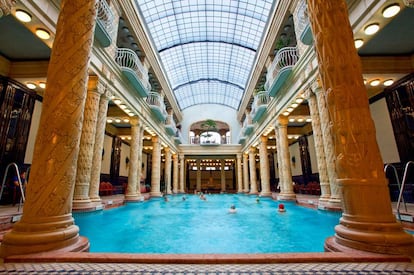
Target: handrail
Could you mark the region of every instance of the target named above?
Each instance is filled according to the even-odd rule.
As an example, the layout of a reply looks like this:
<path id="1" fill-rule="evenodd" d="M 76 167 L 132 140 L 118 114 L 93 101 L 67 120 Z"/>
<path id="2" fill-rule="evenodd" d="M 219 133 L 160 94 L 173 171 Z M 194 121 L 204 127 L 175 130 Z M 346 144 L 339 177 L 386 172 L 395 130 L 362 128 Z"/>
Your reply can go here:
<path id="1" fill-rule="evenodd" d="M 111 37 L 114 32 L 115 30 L 114 27 L 114 15 L 109 5 L 106 1 L 107 0 L 100 0 L 96 2 L 97 10 L 97 19 L 101 21 L 106 30 Z"/>
<path id="2" fill-rule="evenodd" d="M 403 192 L 405 185 L 407 173 L 410 164 L 414 165 L 414 161 L 408 161 L 405 167 L 404 172 L 404 173 L 402 181 L 401 188 L 397 203 L 397 207 L 396 208 L 399 220 L 401 220 L 400 212 L 399 209 L 402 197 Z M 406 210 L 407 212 L 407 209 Z"/>
<path id="3" fill-rule="evenodd" d="M 281 70 L 286 67 L 292 67 L 296 64 L 299 59 L 299 55 L 298 51 L 296 47 L 284 47 L 279 50 L 278 51 L 273 61 L 268 69 L 266 76 L 266 78 L 265 89 L 268 90 L 270 86 L 274 81 L 276 77 Z"/>
<path id="4" fill-rule="evenodd" d="M 399 194 L 401 191 L 401 185 L 398 174 L 397 170 L 395 166 L 391 164 L 386 164 L 384 168 L 384 172 L 385 174 L 388 169 L 388 168 L 392 168 L 393 173 L 394 171 L 394 176 L 397 183 L 398 189 Z M 404 201 L 405 211 L 407 211 L 407 207 L 405 202 L 403 197 L 402 199 L 403 203 Z"/>
<path id="5" fill-rule="evenodd" d="M 115 60 L 119 66 L 125 69 L 125 68 L 135 73 L 136 75 L 142 82 L 147 89 L 150 90 L 151 88 L 149 81 L 149 78 L 148 71 L 143 65 L 136 53 L 132 50 L 128 48 L 117 48 L 116 51 Z"/>
<path id="6" fill-rule="evenodd" d="M 297 29 L 298 33 L 301 34 L 304 30 L 307 25 L 309 25 L 309 19 L 307 9 L 307 5 L 306 0 L 301 0 L 299 7 L 296 14 L 297 24 L 298 22 L 297 27 L 295 25 L 295 29 Z"/>
<path id="7" fill-rule="evenodd" d="M 13 162 L 13 163 L 8 164 L 6 167 L 0 191 L 0 200 L 1 200 L 3 193 L 4 188 L 9 169 L 12 166 L 14 166 L 17 176 L 21 193 L 21 198 L 18 207 L 19 211 L 20 209 L 22 201 L 24 203 L 25 201 L 24 190 L 21 179 L 20 174 L 20 172 L 17 164 Z"/>

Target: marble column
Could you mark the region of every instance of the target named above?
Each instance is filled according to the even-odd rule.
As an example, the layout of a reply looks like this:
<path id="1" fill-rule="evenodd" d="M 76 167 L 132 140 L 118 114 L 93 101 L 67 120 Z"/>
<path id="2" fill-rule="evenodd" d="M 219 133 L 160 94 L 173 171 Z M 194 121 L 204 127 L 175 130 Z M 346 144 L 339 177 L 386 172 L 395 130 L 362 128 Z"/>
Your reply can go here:
<path id="1" fill-rule="evenodd" d="M 101 204 L 101 199 L 99 195 L 100 179 L 101 170 L 102 162 L 102 156 L 104 141 L 108 104 L 111 94 L 110 90 L 106 90 L 101 96 L 99 103 L 99 109 L 97 119 L 96 128 L 96 132 L 92 165 L 93 168 L 91 172 L 91 176 L 89 192 L 89 197 L 91 201 L 95 203 L 97 208 L 100 208 Z"/>
<path id="2" fill-rule="evenodd" d="M 270 180 L 269 161 L 268 156 L 267 145 L 268 137 L 266 136 L 261 136 L 260 139 L 259 155 L 260 161 L 260 168 L 261 190 L 260 195 L 265 196 L 271 196 L 272 194 L 270 190 Z"/>
<path id="3" fill-rule="evenodd" d="M 278 141 L 280 147 L 280 151 L 278 155 L 280 155 L 280 161 L 279 165 L 283 176 L 279 186 L 283 186 L 283 190 L 279 193 L 278 198 L 280 200 L 295 200 L 296 196 L 293 190 L 293 186 L 292 175 L 290 160 L 289 145 L 288 141 L 287 130 L 288 118 L 284 116 L 280 116 L 277 121 Z"/>
<path id="4" fill-rule="evenodd" d="M 167 147 L 165 149 L 164 147 L 165 157 L 165 181 L 167 195 L 172 193 L 171 190 L 171 149 Z"/>
<path id="5" fill-rule="evenodd" d="M 152 144 L 153 148 L 152 153 L 152 157 L 151 178 L 151 190 L 150 195 L 153 197 L 161 197 L 162 195 L 161 190 L 160 192 L 161 168 L 161 144 L 158 136 L 153 136 L 152 139 Z"/>
<path id="6" fill-rule="evenodd" d="M 248 161 L 249 155 L 246 153 L 244 153 L 243 156 L 243 181 L 244 185 L 243 192 L 245 193 L 249 193 L 249 169 Z"/>
<path id="7" fill-rule="evenodd" d="M 178 156 L 177 154 L 173 154 L 172 159 L 173 157 L 173 193 L 176 194 L 178 193 L 179 174 Z"/>
<path id="8" fill-rule="evenodd" d="M 220 164 L 221 170 L 220 168 L 221 182 L 221 192 L 226 192 L 226 185 L 225 168 L 225 161 L 224 159 L 220 159 L 220 162 L 221 166 Z"/>
<path id="9" fill-rule="evenodd" d="M 336 159 L 337 184 L 341 194 L 343 210 L 340 222 L 335 228 L 335 236 L 328 238 L 325 244 L 325 249 L 329 251 L 347 251 L 347 253 L 365 251 L 378 253 L 408 255 L 414 258 L 414 238 L 404 230 L 401 224 L 397 222 L 393 213 L 389 194 L 388 183 L 383 170 L 383 164 L 376 139 L 375 128 L 370 112 L 367 93 L 363 80 L 360 60 L 354 45 L 352 29 L 350 25 L 346 0 L 329 1 L 317 0 L 308 0 L 308 10 L 315 41 L 315 48 L 317 55 L 319 72 L 323 89 L 327 92 L 327 104 L 332 123 L 332 132 L 334 136 L 334 151 Z"/>
<path id="10" fill-rule="evenodd" d="M 326 94 L 321 86 L 317 81 L 315 86 L 313 90 L 316 95 L 319 113 L 321 128 L 323 144 L 325 156 L 327 171 L 329 182 L 331 195 L 328 201 L 329 208 L 336 208 L 340 209 L 342 205 L 341 202 L 340 194 L 336 180 L 337 178 L 336 168 L 335 161 L 336 163 L 333 141 L 332 125 L 326 100 Z"/>
<path id="11" fill-rule="evenodd" d="M 277 166 L 278 170 L 279 182 L 278 184 L 280 192 L 278 193 L 285 193 L 285 189 L 282 183 L 284 182 L 283 177 L 284 179 L 284 176 L 281 158 L 281 149 L 279 139 L 280 141 L 278 127 L 276 124 L 275 131 L 276 145 L 277 155 L 276 153 L 277 161 Z"/>
<path id="12" fill-rule="evenodd" d="M 237 193 L 243 193 L 243 180 L 242 159 L 242 155 L 243 154 L 239 153 L 236 155 L 237 163 Z"/>
<path id="13" fill-rule="evenodd" d="M 34 151 L 30 175 L 30 184 L 27 185 L 24 209 L 21 219 L 14 225 L 12 230 L 4 235 L 0 248 L 0 257 L 57 250 L 62 251 L 89 251 L 89 242 L 84 238 L 79 236 L 79 229 L 75 224 L 72 215 L 72 204 L 83 119 L 83 115 L 87 92 L 88 74 L 94 31 L 96 13 L 95 6 L 95 1 L 73 0 L 63 0 L 57 24 L 56 35 L 53 46 L 47 74 L 48 84 L 44 95 L 42 111 Z"/>
<path id="14" fill-rule="evenodd" d="M 258 194 L 257 183 L 256 164 L 256 148 L 254 147 L 250 147 L 249 150 L 249 161 L 250 179 L 250 194 Z"/>
<path id="15" fill-rule="evenodd" d="M 17 1 L 13 0 L 1 0 L 0 3 L 0 18 L 4 16 L 10 15 L 12 7 L 15 6 L 15 5 Z"/>
<path id="16" fill-rule="evenodd" d="M 139 167 L 137 176 L 137 180 L 138 180 L 136 192 L 137 196 L 139 196 L 141 201 L 143 200 L 143 197 L 141 193 L 141 183 L 145 175 L 143 175 L 143 167 L 142 154 L 143 150 L 144 132 L 144 126 L 142 123 L 139 128 L 139 137 L 140 135 L 138 146 L 138 165 Z"/>
<path id="17" fill-rule="evenodd" d="M 94 76 L 90 76 L 88 82 L 87 96 L 85 104 L 83 122 L 77 166 L 75 185 L 72 209 L 75 210 L 91 210 L 95 204 L 90 200 L 89 196 L 93 156 L 96 132 L 97 118 L 99 110 L 99 104 L 100 98 L 104 91 L 104 86 L 99 81 L 98 77 Z"/>
<path id="18" fill-rule="evenodd" d="M 317 162 L 318 171 L 319 175 L 319 179 L 321 190 L 321 195 L 319 200 L 322 204 L 326 202 L 330 199 L 330 188 L 325 156 L 323 144 L 323 141 L 321 127 L 318 108 L 315 94 L 310 89 L 304 92 L 308 103 L 310 113 L 312 121 L 312 126 Z M 320 206 L 323 207 L 323 205 Z"/>
<path id="19" fill-rule="evenodd" d="M 201 190 L 201 180 L 200 159 L 197 159 L 196 162 L 197 167 L 196 176 L 196 189 L 199 193 Z"/>
<path id="20" fill-rule="evenodd" d="M 128 176 L 128 183 L 125 198 L 126 201 L 137 201 L 140 199 L 140 195 L 137 194 L 137 185 L 139 185 L 138 171 L 141 169 L 141 165 L 139 162 L 139 147 L 140 139 L 143 139 L 140 135 L 140 131 L 141 123 L 138 117 L 130 117 L 131 130 L 130 153 L 130 158 Z"/>
<path id="21" fill-rule="evenodd" d="M 185 193 L 185 160 L 185 156 L 182 154 L 179 155 L 180 165 L 179 169 L 180 167 L 179 186 L 179 193 Z"/>

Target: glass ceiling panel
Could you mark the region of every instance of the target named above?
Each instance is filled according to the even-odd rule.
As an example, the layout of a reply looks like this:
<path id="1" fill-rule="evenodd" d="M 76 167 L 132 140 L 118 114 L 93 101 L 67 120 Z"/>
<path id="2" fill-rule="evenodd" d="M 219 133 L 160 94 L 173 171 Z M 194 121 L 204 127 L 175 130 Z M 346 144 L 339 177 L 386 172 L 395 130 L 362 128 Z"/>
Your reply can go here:
<path id="1" fill-rule="evenodd" d="M 160 57 L 162 63 L 180 108 L 184 109 L 193 105 L 207 103 L 215 103 L 225 105 L 238 110 L 253 65 L 256 52 L 262 38 L 264 29 L 272 6 L 272 0 L 180 0 L 135 0 L 146 23 Z"/>

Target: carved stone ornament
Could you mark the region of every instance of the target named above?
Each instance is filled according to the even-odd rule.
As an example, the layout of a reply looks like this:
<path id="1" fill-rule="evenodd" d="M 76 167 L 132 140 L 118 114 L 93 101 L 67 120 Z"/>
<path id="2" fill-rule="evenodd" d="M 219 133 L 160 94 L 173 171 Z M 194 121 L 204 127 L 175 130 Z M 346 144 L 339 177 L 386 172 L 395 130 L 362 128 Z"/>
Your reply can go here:
<path id="1" fill-rule="evenodd" d="M 2 16 L 6 16 L 11 13 L 11 9 L 16 3 L 16 1 L 14 0 L 0 0 L 0 19 Z"/>
<path id="2" fill-rule="evenodd" d="M 407 7 L 414 8 L 414 0 L 403 0 L 404 3 Z"/>

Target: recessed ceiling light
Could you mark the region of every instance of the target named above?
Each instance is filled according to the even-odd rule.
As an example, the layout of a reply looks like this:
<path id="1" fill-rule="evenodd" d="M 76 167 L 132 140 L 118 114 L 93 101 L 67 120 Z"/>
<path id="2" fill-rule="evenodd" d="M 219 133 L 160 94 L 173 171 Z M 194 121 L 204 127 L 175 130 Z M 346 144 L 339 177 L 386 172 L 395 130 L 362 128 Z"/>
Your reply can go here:
<path id="1" fill-rule="evenodd" d="M 295 122 L 295 119 L 294 118 L 290 118 L 289 121 L 290 122 Z"/>
<path id="2" fill-rule="evenodd" d="M 390 86 L 395 82 L 391 79 L 387 79 L 389 80 L 385 80 L 383 83 L 384 86 Z"/>
<path id="3" fill-rule="evenodd" d="M 292 112 L 294 109 L 292 107 L 288 107 L 286 110 L 289 112 Z"/>
<path id="4" fill-rule="evenodd" d="M 306 121 L 307 122 L 311 122 L 313 120 L 311 118 L 307 118 Z"/>
<path id="5" fill-rule="evenodd" d="M 38 37 L 44 40 L 46 40 L 50 38 L 50 33 L 46 30 L 41 28 L 37 28 L 35 32 Z"/>
<path id="6" fill-rule="evenodd" d="M 127 119 L 122 120 L 126 123 L 130 123 L 128 122 L 131 120 Z"/>
<path id="7" fill-rule="evenodd" d="M 47 88 L 46 87 L 46 83 L 44 82 L 39 82 L 39 87 L 43 89 Z"/>
<path id="8" fill-rule="evenodd" d="M 298 118 L 297 121 L 299 122 L 303 122 L 305 120 L 302 118 Z"/>
<path id="9" fill-rule="evenodd" d="M 115 99 L 114 102 L 116 104 L 120 104 L 123 102 L 119 99 Z"/>
<path id="10" fill-rule="evenodd" d="M 117 123 L 120 123 L 122 121 L 119 119 L 115 119 L 116 124 Z"/>
<path id="11" fill-rule="evenodd" d="M 284 117 L 285 116 L 289 116 L 290 113 L 285 111 L 286 112 L 283 112 Z"/>
<path id="12" fill-rule="evenodd" d="M 303 98 L 298 98 L 294 101 L 299 104 L 303 102 Z"/>
<path id="13" fill-rule="evenodd" d="M 112 123 L 114 121 L 111 119 L 107 119 L 107 123 Z"/>
<path id="14" fill-rule="evenodd" d="M 19 21 L 24 22 L 26 23 L 31 21 L 32 19 L 31 15 L 25 11 L 23 10 L 16 10 L 15 15 L 15 16 Z"/>
<path id="15" fill-rule="evenodd" d="M 382 12 L 383 17 L 386 18 L 390 18 L 394 16 L 399 13 L 401 9 L 399 5 L 396 3 L 386 7 Z"/>
<path id="16" fill-rule="evenodd" d="M 122 109 L 126 109 L 128 107 L 126 105 L 122 104 L 118 106 Z"/>
<path id="17" fill-rule="evenodd" d="M 378 79 L 374 79 L 376 80 L 373 80 L 369 83 L 371 84 L 369 85 L 374 87 L 379 85 L 380 84 L 380 80 Z"/>
<path id="18" fill-rule="evenodd" d="M 361 47 L 363 47 L 361 46 L 365 43 L 364 42 L 362 39 L 358 39 L 354 40 L 355 49 L 356 47 L 357 49 Z"/>
<path id="19" fill-rule="evenodd" d="M 379 29 L 379 24 L 375 23 L 374 24 L 368 25 L 364 30 L 365 34 L 368 35 L 372 35 L 376 33 Z"/>
<path id="20" fill-rule="evenodd" d="M 37 87 L 35 83 L 29 82 L 25 84 L 27 85 L 26 86 L 30 89 L 36 89 L 36 87 Z"/>
<path id="21" fill-rule="evenodd" d="M 298 103 L 293 103 L 291 104 L 292 108 L 296 108 L 298 105 Z"/>

